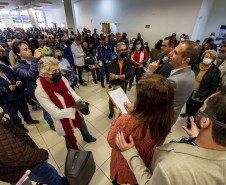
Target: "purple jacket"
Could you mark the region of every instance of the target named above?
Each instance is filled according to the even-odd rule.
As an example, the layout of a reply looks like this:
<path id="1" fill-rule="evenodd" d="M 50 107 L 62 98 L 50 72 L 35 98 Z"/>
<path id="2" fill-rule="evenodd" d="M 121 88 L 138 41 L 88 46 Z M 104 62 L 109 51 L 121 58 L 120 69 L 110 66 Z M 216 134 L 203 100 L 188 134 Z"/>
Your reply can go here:
<path id="1" fill-rule="evenodd" d="M 37 66 L 39 59 L 37 58 L 32 58 L 31 63 L 32 64 L 28 64 L 25 60 L 22 60 L 18 59 L 18 60 L 15 67 L 14 66 L 14 70 L 17 76 L 23 80 L 28 84 L 28 93 L 31 98 L 35 100 L 36 100 L 35 94 L 34 93 L 37 86 L 36 81 L 39 77 L 38 66 Z"/>

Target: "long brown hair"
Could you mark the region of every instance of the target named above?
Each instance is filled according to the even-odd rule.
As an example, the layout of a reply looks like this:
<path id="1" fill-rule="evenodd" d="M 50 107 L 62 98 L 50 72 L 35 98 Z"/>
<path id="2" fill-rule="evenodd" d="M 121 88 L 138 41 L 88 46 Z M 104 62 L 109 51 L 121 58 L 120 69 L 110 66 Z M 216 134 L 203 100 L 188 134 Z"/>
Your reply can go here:
<path id="1" fill-rule="evenodd" d="M 174 117 L 174 91 L 173 87 L 168 80 L 164 77 L 160 75 L 156 74 L 151 74 L 153 75 L 148 75 L 142 78 L 138 83 L 136 91 L 137 91 L 135 104 L 134 105 L 134 111 L 131 112 L 131 115 L 137 120 L 133 128 L 133 132 L 139 127 L 143 125 L 142 135 L 140 139 L 142 140 L 145 136 L 147 129 L 149 128 L 152 137 L 156 143 L 160 142 L 166 138 L 170 131 Z"/>

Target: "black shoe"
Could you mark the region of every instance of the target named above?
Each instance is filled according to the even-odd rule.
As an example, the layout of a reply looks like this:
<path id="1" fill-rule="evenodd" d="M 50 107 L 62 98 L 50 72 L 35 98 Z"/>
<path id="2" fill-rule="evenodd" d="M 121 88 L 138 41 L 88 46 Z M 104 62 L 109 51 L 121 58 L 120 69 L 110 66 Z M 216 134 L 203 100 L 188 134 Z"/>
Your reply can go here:
<path id="1" fill-rule="evenodd" d="M 24 127 L 22 128 L 25 132 L 29 132 L 29 130 Z"/>
<path id="2" fill-rule="evenodd" d="M 106 83 L 109 84 L 109 82 Z"/>
<path id="3" fill-rule="evenodd" d="M 109 113 L 108 118 L 111 119 L 113 118 L 113 113 Z"/>
<path id="4" fill-rule="evenodd" d="M 80 84 L 82 86 L 86 86 L 89 85 L 84 82 Z"/>
<path id="5" fill-rule="evenodd" d="M 100 87 L 105 88 L 105 85 L 103 84 L 100 85 L 102 86 Z"/>
<path id="6" fill-rule="evenodd" d="M 92 81 L 96 84 L 98 84 L 97 81 Z"/>
<path id="7" fill-rule="evenodd" d="M 38 183 L 35 184 L 38 185 L 42 185 L 44 184 Z"/>
<path id="8" fill-rule="evenodd" d="M 27 123 L 28 125 L 33 124 L 37 124 L 41 122 L 38 120 L 32 120 L 31 122 Z"/>
<path id="9" fill-rule="evenodd" d="M 181 116 L 179 117 L 185 117 L 189 116 L 185 113 L 183 113 L 179 115 Z"/>
<path id="10" fill-rule="evenodd" d="M 88 82 L 87 81 L 83 79 L 82 81 L 84 82 Z"/>
<path id="11" fill-rule="evenodd" d="M 73 85 L 72 84 L 71 87 L 74 91 L 75 89 Z"/>
<path id="12" fill-rule="evenodd" d="M 32 107 L 33 111 L 37 111 L 37 105 L 35 104 L 36 105 L 32 105 Z"/>
<path id="13" fill-rule="evenodd" d="M 100 81 L 100 79 L 97 79 L 97 81 Z"/>
<path id="14" fill-rule="evenodd" d="M 91 140 L 88 141 L 84 140 L 88 143 L 93 142 L 96 142 L 96 138 L 92 137 Z"/>

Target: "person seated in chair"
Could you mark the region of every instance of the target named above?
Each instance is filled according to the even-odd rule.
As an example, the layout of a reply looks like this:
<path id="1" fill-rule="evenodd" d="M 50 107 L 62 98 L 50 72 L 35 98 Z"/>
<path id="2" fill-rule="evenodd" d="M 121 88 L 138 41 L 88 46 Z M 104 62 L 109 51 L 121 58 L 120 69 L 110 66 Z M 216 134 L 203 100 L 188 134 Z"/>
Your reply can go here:
<path id="1" fill-rule="evenodd" d="M 91 71 L 93 79 L 93 81 L 96 85 L 98 80 L 99 82 L 100 80 L 100 75 L 99 68 L 96 63 L 96 61 L 92 54 L 91 55 L 89 49 L 84 49 L 84 53 L 86 54 L 85 61 L 86 70 L 89 71 Z"/>
<path id="2" fill-rule="evenodd" d="M 74 91 L 74 88 L 77 84 L 78 79 L 77 75 L 76 75 L 74 70 L 71 68 L 70 64 L 67 59 L 63 58 L 62 57 L 62 52 L 60 50 L 56 50 L 55 53 L 55 58 L 58 60 L 59 64 L 60 70 L 62 74 L 68 81 L 72 83 L 71 86 Z"/>

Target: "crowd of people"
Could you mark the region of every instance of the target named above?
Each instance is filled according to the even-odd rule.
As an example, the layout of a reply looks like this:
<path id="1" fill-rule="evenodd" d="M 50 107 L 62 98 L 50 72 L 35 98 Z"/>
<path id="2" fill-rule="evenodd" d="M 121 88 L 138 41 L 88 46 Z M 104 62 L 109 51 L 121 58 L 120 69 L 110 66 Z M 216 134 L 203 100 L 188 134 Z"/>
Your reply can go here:
<path id="1" fill-rule="evenodd" d="M 0 180 L 14 184 L 21 178 L 27 169 L 31 170 L 30 179 L 42 184 L 60 185 L 69 184 L 66 178 L 62 178 L 58 173 L 48 162 L 48 152 L 43 149 L 39 149 L 28 135 L 29 130 L 23 125 L 21 119 L 18 115 L 18 110 L 27 124 L 39 124 L 40 120 L 33 120 L 27 105 L 37 106 L 42 110 L 44 118 L 51 130 L 56 132 L 59 136 L 64 136 L 67 148 L 79 150 L 73 128 L 79 128 L 83 138 L 87 143 L 97 141 L 88 130 L 83 115 L 89 114 L 88 104 L 75 92 L 79 85 L 89 89 L 89 85 L 83 77 L 83 71 L 91 72 L 94 85 L 99 83 L 101 88 L 120 86 L 124 92 L 131 91 L 136 75 L 136 97 L 135 104 L 124 103 L 128 113 L 121 116 L 120 109 L 114 106 L 113 102 L 109 98 L 109 119 L 113 118 L 107 140 L 112 149 L 110 169 L 110 177 L 113 184 L 212 184 L 224 184 L 224 176 L 219 169 L 225 169 L 226 139 L 225 107 L 226 103 L 226 44 L 224 40 L 219 46 L 214 43 L 215 33 L 211 33 L 209 37 L 205 39 L 201 46 L 199 39 L 195 42 L 189 40 L 189 35 L 183 34 L 177 39 L 176 33 L 159 40 L 151 50 L 148 43 L 144 41 L 140 32 L 132 39 L 127 38 L 127 33 L 119 33 L 113 34 L 110 29 L 106 36 L 102 31 L 99 35 L 95 28 L 92 35 L 91 30 L 84 28 L 82 32 L 70 32 L 66 29 L 42 29 L 32 28 L 27 30 L 19 29 L 9 29 L 0 30 L 0 106 L 10 119 L 1 114 L 0 138 L 1 142 L 1 149 Z M 179 117 L 187 117 L 187 127 L 182 127 L 190 137 L 163 146 L 166 137 Z M 213 169 L 219 172 L 214 175 L 209 175 Z M 186 103 L 186 112 L 180 112 Z M 81 108 L 75 104 L 84 105 L 88 108 Z"/>

